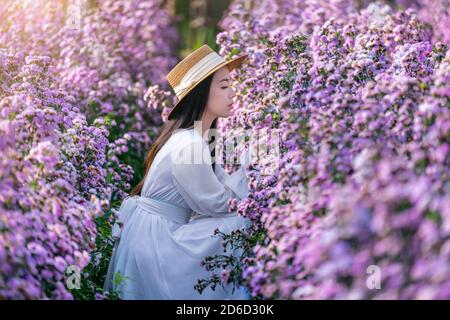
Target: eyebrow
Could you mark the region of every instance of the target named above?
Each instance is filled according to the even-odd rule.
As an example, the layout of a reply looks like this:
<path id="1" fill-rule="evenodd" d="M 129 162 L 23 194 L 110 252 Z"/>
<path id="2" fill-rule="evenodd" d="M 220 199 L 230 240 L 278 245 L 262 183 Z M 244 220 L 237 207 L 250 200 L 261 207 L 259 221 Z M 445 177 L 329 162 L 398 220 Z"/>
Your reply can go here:
<path id="1" fill-rule="evenodd" d="M 224 81 L 228 81 L 230 79 L 223 79 L 219 81 L 219 83 Z"/>

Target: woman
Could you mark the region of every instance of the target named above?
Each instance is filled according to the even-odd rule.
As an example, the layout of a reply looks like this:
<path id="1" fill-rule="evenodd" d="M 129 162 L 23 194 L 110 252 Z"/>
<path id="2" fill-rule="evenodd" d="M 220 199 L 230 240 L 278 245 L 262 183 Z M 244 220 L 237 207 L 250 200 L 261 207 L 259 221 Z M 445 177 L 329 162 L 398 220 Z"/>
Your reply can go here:
<path id="1" fill-rule="evenodd" d="M 168 119 L 145 159 L 145 177 L 122 203 L 117 222 L 113 229 L 113 236 L 117 238 L 105 282 L 105 291 L 117 291 L 121 299 L 249 299 L 248 291 L 243 287 L 233 289 L 233 285 L 219 286 L 214 290 L 208 287 L 200 294 L 194 287 L 199 279 L 211 276 L 200 264 L 206 256 L 224 253 L 220 237 L 212 237 L 216 227 L 226 233 L 245 226 L 248 221 L 234 212 L 228 212 L 228 202 L 231 197 L 241 199 L 249 195 L 244 163 L 232 176 L 225 172 L 222 166 L 212 162 L 206 136 L 210 129 L 215 128 L 217 117 L 228 117 L 234 92 L 230 86 L 230 71 L 239 66 L 247 55 L 227 61 L 205 44 L 189 55 L 172 69 L 167 78 L 179 100 L 168 116 Z M 200 154 L 203 161 L 184 161 Z M 125 280 L 118 284 L 114 280 L 117 273 Z"/>

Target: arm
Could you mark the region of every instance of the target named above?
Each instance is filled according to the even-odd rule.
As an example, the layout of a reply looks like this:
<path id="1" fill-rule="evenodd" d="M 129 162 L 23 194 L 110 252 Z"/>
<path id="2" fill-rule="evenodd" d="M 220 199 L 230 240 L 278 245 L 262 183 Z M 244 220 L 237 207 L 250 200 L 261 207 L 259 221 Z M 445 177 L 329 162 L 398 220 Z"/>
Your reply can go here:
<path id="1" fill-rule="evenodd" d="M 219 181 L 233 191 L 237 198 L 242 199 L 248 196 L 249 191 L 248 188 L 248 179 L 246 175 L 245 165 L 241 165 L 241 167 L 237 170 L 231 174 L 227 173 L 221 164 L 217 163 L 215 169 L 215 173 Z"/>
<path id="2" fill-rule="evenodd" d="M 202 160 L 197 162 L 191 161 L 180 161 L 180 157 L 184 159 L 191 159 L 200 152 L 209 153 L 207 146 L 201 141 L 195 141 L 182 148 L 177 155 L 174 155 L 172 167 L 172 175 L 174 184 L 192 210 L 201 215 L 218 216 L 228 213 L 228 201 L 232 198 L 241 198 L 247 196 L 248 192 L 247 181 L 245 171 L 241 173 L 225 179 L 223 184 L 218 178 L 212 169 L 210 157 L 207 162 Z"/>

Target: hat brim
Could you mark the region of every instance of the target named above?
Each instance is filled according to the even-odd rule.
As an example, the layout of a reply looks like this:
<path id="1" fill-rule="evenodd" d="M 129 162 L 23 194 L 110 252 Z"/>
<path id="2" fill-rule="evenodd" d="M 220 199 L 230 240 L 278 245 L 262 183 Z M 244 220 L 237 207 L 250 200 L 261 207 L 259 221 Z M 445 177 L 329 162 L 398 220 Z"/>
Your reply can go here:
<path id="1" fill-rule="evenodd" d="M 240 56 L 222 63 L 210 70 L 204 75 L 200 78 L 200 79 L 195 85 L 190 88 L 181 96 L 173 107 L 168 116 L 168 120 L 172 120 L 172 117 L 182 99 L 200 83 L 206 78 L 213 73 L 219 69 L 225 66 L 227 66 L 230 72 L 231 71 L 240 66 L 243 62 L 248 56 L 248 54 L 245 54 Z"/>

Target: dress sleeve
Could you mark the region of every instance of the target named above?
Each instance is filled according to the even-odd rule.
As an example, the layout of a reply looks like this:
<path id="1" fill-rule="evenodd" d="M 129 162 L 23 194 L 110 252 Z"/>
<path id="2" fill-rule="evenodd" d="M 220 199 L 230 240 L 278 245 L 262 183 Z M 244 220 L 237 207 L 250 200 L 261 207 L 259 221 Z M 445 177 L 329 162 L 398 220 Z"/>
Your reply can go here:
<path id="1" fill-rule="evenodd" d="M 244 170 L 233 175 L 230 175 L 222 180 L 219 180 L 212 168 L 208 147 L 201 141 L 195 141 L 184 147 L 172 156 L 172 175 L 174 184 L 188 205 L 198 214 L 210 216 L 219 216 L 228 213 L 228 203 L 231 198 L 237 198 L 242 199 L 248 195 L 247 177 Z M 220 166 L 216 164 L 216 170 Z M 204 153 L 204 158 L 201 157 Z"/>
<path id="2" fill-rule="evenodd" d="M 216 176 L 219 181 L 227 187 L 233 191 L 237 198 L 242 199 L 248 196 L 249 191 L 248 186 L 248 179 L 246 175 L 245 166 L 243 165 L 237 170 L 231 174 L 227 173 L 221 164 L 216 164 L 215 171 Z"/>

